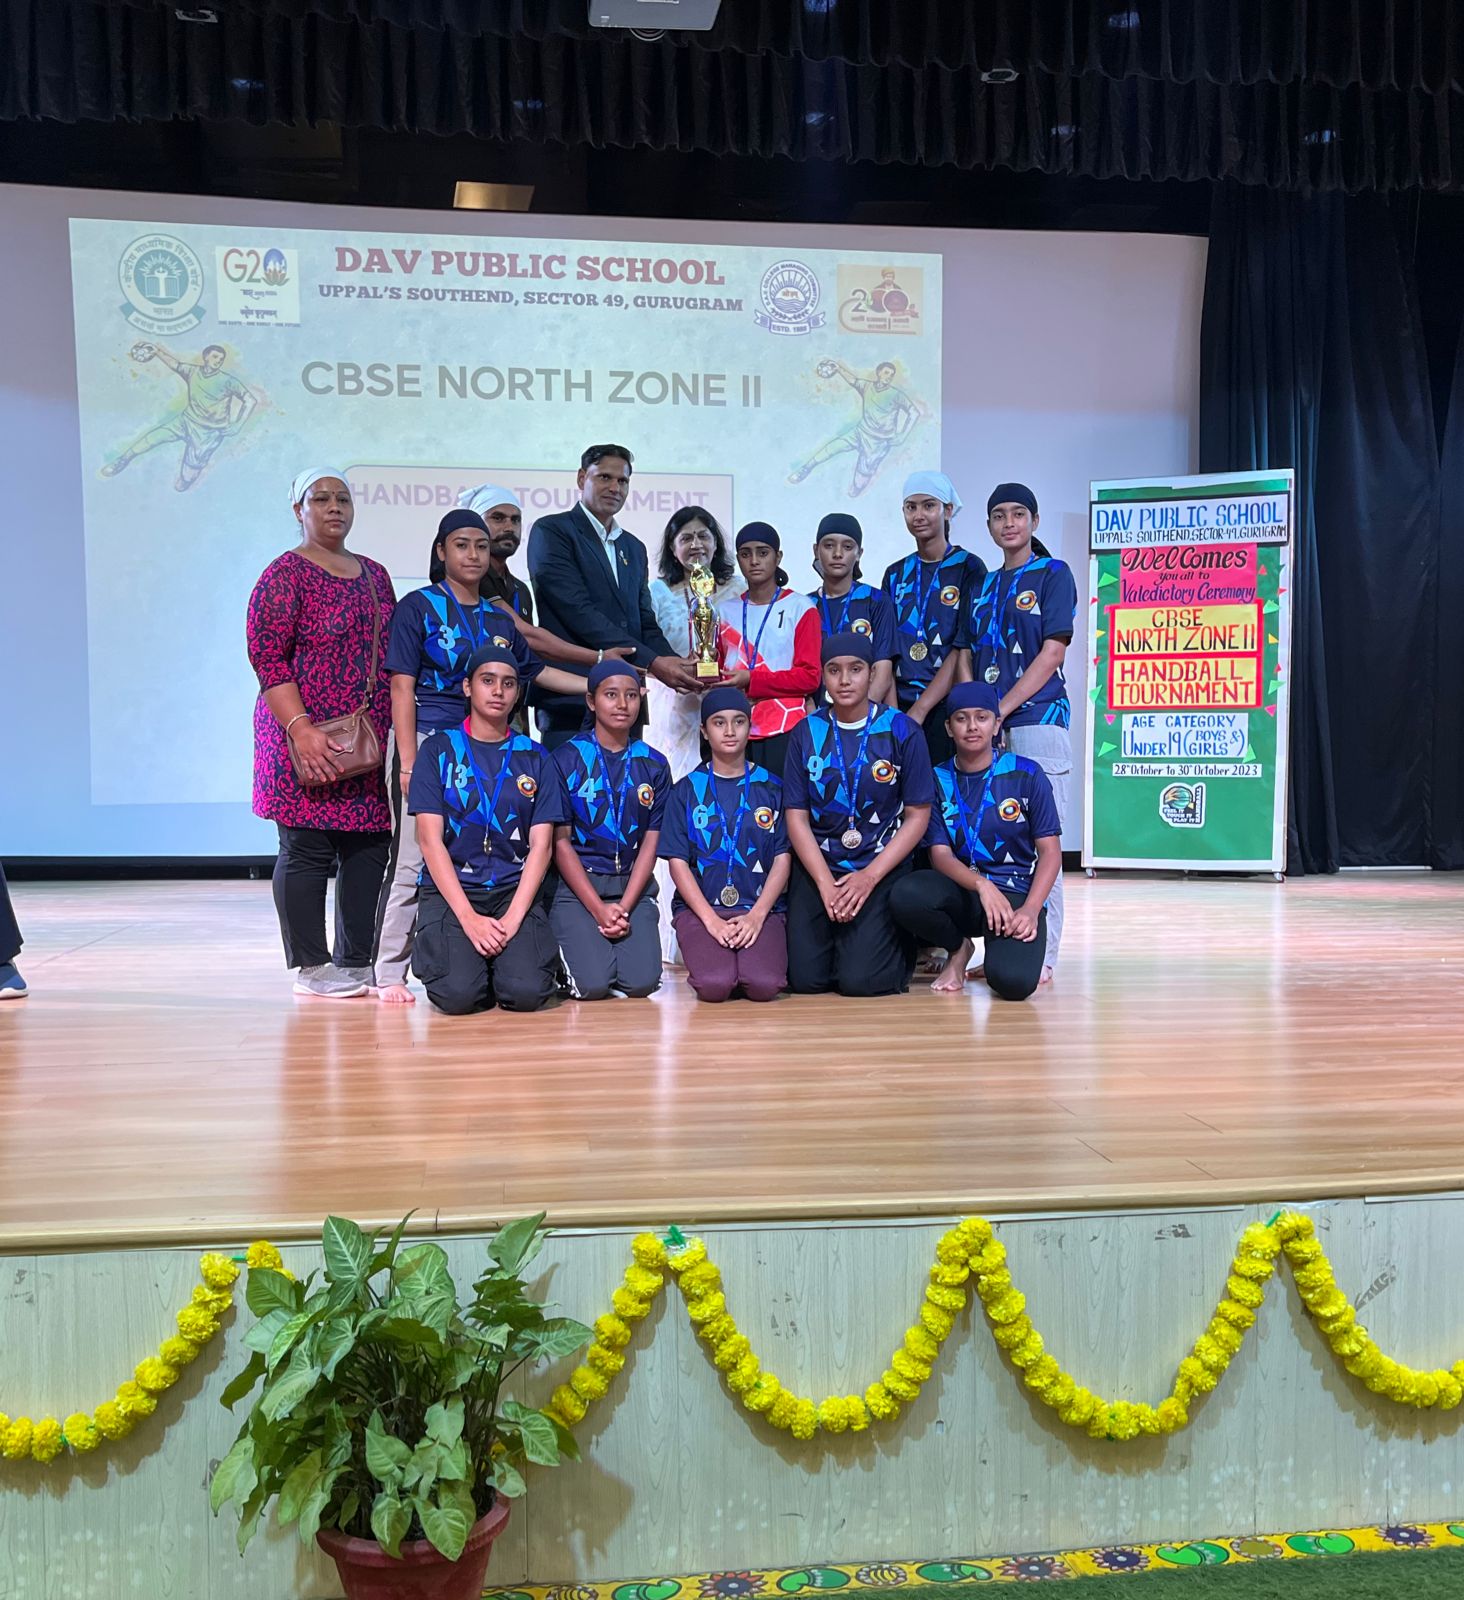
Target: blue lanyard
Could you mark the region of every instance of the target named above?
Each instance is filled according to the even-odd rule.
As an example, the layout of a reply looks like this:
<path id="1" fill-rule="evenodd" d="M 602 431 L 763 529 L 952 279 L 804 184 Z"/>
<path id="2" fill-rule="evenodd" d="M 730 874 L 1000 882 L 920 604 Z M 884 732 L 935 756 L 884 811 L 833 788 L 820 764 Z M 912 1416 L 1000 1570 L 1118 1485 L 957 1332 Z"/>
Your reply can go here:
<path id="1" fill-rule="evenodd" d="M 492 856 L 492 831 L 498 803 L 504 782 L 510 766 L 510 759 L 514 745 L 514 735 L 510 732 L 508 738 L 502 743 L 500 764 L 491 799 L 487 803 L 485 813 L 484 852 L 490 863 L 489 886 L 492 882 L 491 862 Z M 469 728 L 470 722 L 466 719 L 463 725 L 465 747 L 479 790 L 481 806 L 487 793 L 487 784 L 477 760 Z"/>
<path id="2" fill-rule="evenodd" d="M 487 630 L 484 618 L 484 602 L 480 596 L 476 613 L 478 626 L 474 627 L 469 621 L 467 614 L 445 580 L 441 588 L 456 612 L 464 630 L 471 641 L 470 655 L 482 646 Z"/>
<path id="3" fill-rule="evenodd" d="M 848 824 L 852 828 L 857 816 L 857 786 L 864 769 L 868 743 L 875 713 L 874 703 L 870 702 L 867 709 L 865 723 L 859 741 L 851 783 L 842 747 L 841 730 L 836 718 L 831 714 L 830 719 L 832 746 L 836 764 L 840 774 L 840 790 L 848 796 Z"/>
<path id="4" fill-rule="evenodd" d="M 628 851 L 630 846 L 624 827 L 625 802 L 631 785 L 631 759 L 629 746 L 624 754 L 624 772 L 618 795 L 614 787 L 607 755 L 597 736 L 592 736 L 600 768 L 603 773 L 607 796 L 612 802 L 608 817 L 616 843 L 615 856 L 616 872 L 620 870 L 620 848 L 623 844 Z"/>
<path id="5" fill-rule="evenodd" d="M 838 625 L 834 624 L 828 606 L 828 600 L 822 584 L 819 591 L 819 599 L 825 626 L 825 635 L 829 636 L 847 631 L 849 611 L 854 592 L 853 585 L 843 598 L 843 607 Z"/>
<path id="6" fill-rule="evenodd" d="M 979 847 L 979 834 L 984 817 L 993 802 L 991 790 L 995 763 L 995 757 L 985 772 L 985 782 L 977 809 L 976 822 L 972 825 L 960 781 L 962 775 L 959 768 L 953 768 L 953 791 L 960 823 L 966 844 L 969 858 L 968 864 L 974 871 L 976 861 L 980 857 L 990 860 L 990 853 L 981 851 Z"/>
<path id="7" fill-rule="evenodd" d="M 770 602 L 760 625 L 749 657 L 747 642 L 747 624 L 748 598 L 746 594 L 742 597 L 741 629 L 742 643 L 741 647 L 745 667 L 750 670 L 754 667 L 759 656 L 761 639 L 775 607 L 782 598 L 782 591 L 778 592 Z"/>
<path id="8" fill-rule="evenodd" d="M 1023 576 L 1038 558 L 1032 555 L 1017 571 L 1003 601 L 1001 589 L 1002 570 L 993 575 L 993 589 L 991 611 L 982 643 L 991 647 L 994 654 L 1000 654 L 1004 647 L 1001 622 L 1006 609 L 1017 592 Z M 1015 624 L 1013 624 L 1011 637 L 1015 639 Z"/>
<path id="9" fill-rule="evenodd" d="M 948 545 L 947 550 L 934 565 L 934 570 L 922 596 L 920 590 L 920 569 L 922 562 L 918 555 L 911 558 L 915 564 L 908 582 L 914 587 L 919 606 L 915 620 L 917 633 L 923 642 L 926 637 L 926 619 L 931 597 L 934 593 L 945 562 L 949 557 L 953 547 Z"/>
<path id="10" fill-rule="evenodd" d="M 729 824 L 717 790 L 716 776 L 709 761 L 707 765 L 709 797 L 721 823 L 726 843 L 725 856 L 729 880 L 734 869 L 737 842 L 740 837 L 743 821 L 749 806 L 751 766 L 745 762 L 738 808 L 734 822 Z"/>

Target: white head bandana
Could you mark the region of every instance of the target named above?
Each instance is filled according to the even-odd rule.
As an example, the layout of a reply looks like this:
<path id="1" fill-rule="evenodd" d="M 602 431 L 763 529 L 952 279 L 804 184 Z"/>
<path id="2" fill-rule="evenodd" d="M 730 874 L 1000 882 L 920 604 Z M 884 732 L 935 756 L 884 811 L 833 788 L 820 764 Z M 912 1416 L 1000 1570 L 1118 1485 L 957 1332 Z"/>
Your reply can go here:
<path id="1" fill-rule="evenodd" d="M 915 494 L 928 494 L 938 499 L 942 504 L 951 507 L 950 515 L 953 520 L 961 508 L 962 502 L 950 478 L 943 473 L 934 471 L 917 471 L 909 475 L 905 481 L 902 497 L 907 499 Z"/>
<path id="2" fill-rule="evenodd" d="M 461 493 L 458 502 L 459 506 L 473 511 L 486 518 L 489 511 L 499 506 L 510 505 L 522 512 L 522 507 L 518 498 L 510 489 L 494 484 L 482 484 Z"/>
<path id="3" fill-rule="evenodd" d="M 291 489 L 291 505 L 296 506 L 302 504 L 314 484 L 326 478 L 336 478 L 349 486 L 349 481 L 344 472 L 334 468 L 326 468 L 314 467 L 301 472 L 293 481 Z"/>

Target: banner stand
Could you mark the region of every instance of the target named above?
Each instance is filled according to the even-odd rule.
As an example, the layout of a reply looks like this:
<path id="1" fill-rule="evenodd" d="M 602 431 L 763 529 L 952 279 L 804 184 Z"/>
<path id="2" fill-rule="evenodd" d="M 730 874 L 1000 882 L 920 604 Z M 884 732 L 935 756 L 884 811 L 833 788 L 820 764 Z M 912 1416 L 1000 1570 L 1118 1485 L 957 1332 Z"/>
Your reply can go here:
<path id="1" fill-rule="evenodd" d="M 1276 470 L 1182 477 L 1092 482 L 1090 493 L 1090 584 L 1093 648 L 1089 658 L 1083 864 L 1090 874 L 1103 867 L 1284 875 L 1289 709 L 1293 472 Z"/>

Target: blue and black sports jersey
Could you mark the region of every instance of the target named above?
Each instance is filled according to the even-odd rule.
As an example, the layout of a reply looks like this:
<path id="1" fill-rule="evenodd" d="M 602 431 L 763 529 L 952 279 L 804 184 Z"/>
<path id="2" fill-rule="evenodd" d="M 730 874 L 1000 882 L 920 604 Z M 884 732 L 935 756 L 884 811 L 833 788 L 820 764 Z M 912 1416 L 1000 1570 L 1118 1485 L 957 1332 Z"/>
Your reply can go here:
<path id="1" fill-rule="evenodd" d="M 592 731 L 577 735 L 552 753 L 567 795 L 571 844 L 587 872 L 604 875 L 629 873 L 646 833 L 659 830 L 672 782 L 667 758 L 640 739 L 632 741 L 623 753 L 601 747 Z"/>
<path id="2" fill-rule="evenodd" d="M 808 812 L 811 830 L 832 872 L 838 877 L 867 866 L 885 847 L 901 823 L 905 805 L 932 805 L 934 796 L 928 748 L 921 727 L 900 711 L 878 706 L 869 727 L 862 770 L 858 766 L 864 723 L 852 728 L 835 723 L 830 712 L 815 712 L 796 727 L 790 738 L 784 774 L 784 806 Z M 857 845 L 844 845 L 842 836 L 852 828 L 862 835 Z M 836 737 L 843 757 L 843 772 L 833 743 Z M 844 773 L 854 788 L 852 802 Z"/>
<path id="3" fill-rule="evenodd" d="M 1012 572 L 999 568 L 989 572 L 980 590 L 972 595 L 966 633 L 976 680 L 992 682 L 999 696 L 1004 697 L 1050 638 L 1072 639 L 1075 629 L 1077 594 L 1073 574 L 1064 561 L 1048 557 L 1035 557 Z M 1004 719 L 1007 726 L 1042 725 L 1070 727 L 1071 710 L 1063 671 L 1060 667 L 1034 695 Z M 994 680 L 987 675 L 993 666 L 998 670 Z"/>
<path id="4" fill-rule="evenodd" d="M 749 764 L 742 780 L 714 776 L 709 763 L 704 763 L 674 785 L 663 823 L 659 849 L 660 858 L 683 860 L 692 868 L 707 902 L 731 916 L 750 911 L 761 894 L 771 867 L 789 849 L 783 817 L 781 783 L 758 764 Z M 738 897 L 730 906 L 721 894 L 730 883 Z M 673 910 L 687 909 L 679 892 L 674 897 Z M 735 850 L 728 852 L 728 834 L 735 829 Z M 783 909 L 784 897 L 780 896 L 773 909 Z"/>
<path id="5" fill-rule="evenodd" d="M 522 682 L 537 677 L 544 665 L 524 639 L 511 617 L 488 601 L 480 600 L 476 607 L 464 607 L 440 584 L 410 592 L 397 606 L 392 618 L 385 664 L 389 673 L 408 675 L 416 680 L 417 725 L 420 732 L 460 726 L 467 708 L 462 686 L 466 663 L 475 650 L 488 642 L 513 651 Z"/>
<path id="6" fill-rule="evenodd" d="M 827 599 L 819 588 L 808 594 L 819 614 L 823 638 L 851 630 L 871 640 L 875 661 L 897 659 L 900 653 L 893 606 L 885 590 L 857 581 L 845 596 Z M 827 692 L 821 682 L 813 697 L 817 705 L 827 706 Z"/>
<path id="7" fill-rule="evenodd" d="M 964 643 L 964 623 L 973 591 L 979 591 L 987 572 L 981 559 L 953 543 L 939 563 L 925 563 L 914 553 L 888 568 L 882 582 L 895 614 L 899 652 L 895 669 L 898 700 L 903 708 L 913 704 L 929 684 L 951 650 Z"/>
<path id="8" fill-rule="evenodd" d="M 538 824 L 565 822 L 568 814 L 558 768 L 543 749 L 519 733 L 497 744 L 473 739 L 461 727 L 436 732 L 420 747 L 409 786 L 408 809 L 412 815 L 435 814 L 444 818 L 443 838 L 461 883 L 482 888 L 501 888 L 517 884 L 528 854 L 530 828 Z M 418 883 L 431 881 L 424 864 Z"/>
<path id="9" fill-rule="evenodd" d="M 974 868 L 1003 890 L 1024 896 L 1030 890 L 1036 857 L 1036 840 L 1061 836 L 1061 827 L 1048 778 L 1036 762 L 1004 752 L 983 773 L 962 773 L 953 760 L 935 768 L 936 799 L 924 842 L 928 847 L 947 846 L 964 865 Z"/>

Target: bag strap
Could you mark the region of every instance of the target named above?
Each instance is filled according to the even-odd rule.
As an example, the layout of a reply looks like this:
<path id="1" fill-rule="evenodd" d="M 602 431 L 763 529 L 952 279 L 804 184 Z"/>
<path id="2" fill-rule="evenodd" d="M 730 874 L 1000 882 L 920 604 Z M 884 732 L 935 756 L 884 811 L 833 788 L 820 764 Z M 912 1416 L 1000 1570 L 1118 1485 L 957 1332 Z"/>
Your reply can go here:
<path id="1" fill-rule="evenodd" d="M 363 578 L 367 581 L 370 598 L 373 638 L 371 664 L 366 680 L 363 700 L 355 715 L 367 715 L 376 685 L 379 664 L 381 627 L 380 612 L 380 601 L 372 573 L 364 558 L 357 558 L 361 560 Z"/>

